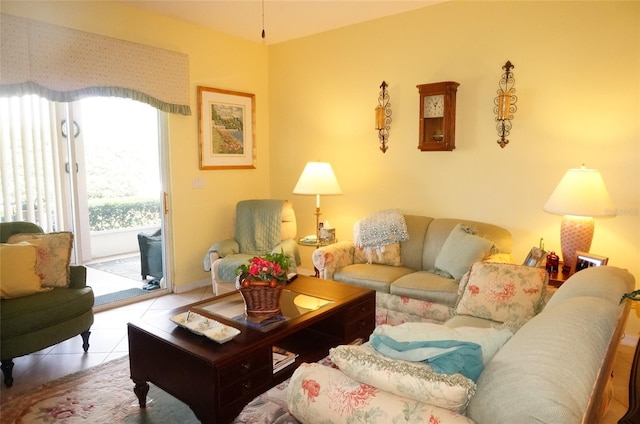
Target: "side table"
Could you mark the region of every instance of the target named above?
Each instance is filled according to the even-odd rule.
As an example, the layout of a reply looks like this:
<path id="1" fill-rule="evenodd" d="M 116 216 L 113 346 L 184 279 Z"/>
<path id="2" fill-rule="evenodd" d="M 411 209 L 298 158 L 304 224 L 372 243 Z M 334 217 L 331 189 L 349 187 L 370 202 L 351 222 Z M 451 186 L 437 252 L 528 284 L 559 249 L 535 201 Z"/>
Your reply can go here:
<path id="1" fill-rule="evenodd" d="M 559 264 L 559 271 L 557 272 L 549 273 L 549 285 L 558 288 L 571 276 L 570 272 L 563 272 L 563 264 L 561 261 Z"/>
<path id="2" fill-rule="evenodd" d="M 305 238 L 300 238 L 297 242 L 299 246 L 314 247 L 317 249 L 321 247 L 333 244 L 337 242 L 337 240 L 335 239 L 328 241 L 320 239 L 319 242 L 317 240 L 309 242 L 310 241 L 305 241 Z M 314 277 L 319 278 L 319 270 L 314 266 Z"/>

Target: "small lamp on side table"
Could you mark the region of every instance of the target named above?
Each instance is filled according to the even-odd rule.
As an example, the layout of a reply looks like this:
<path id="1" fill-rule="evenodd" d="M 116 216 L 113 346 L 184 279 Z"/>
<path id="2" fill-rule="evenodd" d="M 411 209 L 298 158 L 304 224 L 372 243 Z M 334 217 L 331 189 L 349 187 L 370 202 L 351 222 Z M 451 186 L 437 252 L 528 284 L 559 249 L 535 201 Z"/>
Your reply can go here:
<path id="1" fill-rule="evenodd" d="M 293 191 L 293 194 L 304 195 L 316 195 L 316 225 L 315 229 L 316 237 L 316 247 L 319 247 L 320 243 L 319 225 L 320 221 L 319 218 L 321 214 L 320 209 L 320 195 L 341 195 L 342 192 L 336 177 L 330 163 L 324 162 L 308 162 L 305 167 Z"/>
<path id="2" fill-rule="evenodd" d="M 543 210 L 551 213 L 564 215 L 561 226 L 561 247 L 563 259 L 563 271 L 568 273 L 575 259 L 576 251 L 588 252 L 591 246 L 595 226 L 593 217 L 613 217 L 616 213 L 612 202 L 601 175 L 597 169 L 588 169 L 584 165 L 580 168 L 569 169 L 565 174 L 545 204 Z"/>

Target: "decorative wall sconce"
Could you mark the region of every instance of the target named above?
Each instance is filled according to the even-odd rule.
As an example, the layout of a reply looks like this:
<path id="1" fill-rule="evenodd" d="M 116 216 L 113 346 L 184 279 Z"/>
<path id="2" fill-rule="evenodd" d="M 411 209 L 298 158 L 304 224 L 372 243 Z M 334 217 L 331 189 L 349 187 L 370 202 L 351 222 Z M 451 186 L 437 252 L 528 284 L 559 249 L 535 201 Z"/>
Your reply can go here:
<path id="1" fill-rule="evenodd" d="M 380 143 L 380 150 L 384 153 L 387 151 L 388 147 L 387 145 L 392 113 L 390 108 L 389 95 L 386 89 L 388 86 L 384 80 L 380 86 L 381 90 L 378 99 L 379 104 L 375 109 L 375 129 L 377 130 Z"/>
<path id="2" fill-rule="evenodd" d="M 494 100 L 494 112 L 496 115 L 496 128 L 500 138 L 497 142 L 502 149 L 510 141 L 505 138 L 509 135 L 512 126 L 511 121 L 517 108 L 515 104 L 518 98 L 513 94 L 515 93 L 513 73 L 511 71 L 515 66 L 508 60 L 502 68 L 504 72 L 499 83 L 498 95 Z"/>

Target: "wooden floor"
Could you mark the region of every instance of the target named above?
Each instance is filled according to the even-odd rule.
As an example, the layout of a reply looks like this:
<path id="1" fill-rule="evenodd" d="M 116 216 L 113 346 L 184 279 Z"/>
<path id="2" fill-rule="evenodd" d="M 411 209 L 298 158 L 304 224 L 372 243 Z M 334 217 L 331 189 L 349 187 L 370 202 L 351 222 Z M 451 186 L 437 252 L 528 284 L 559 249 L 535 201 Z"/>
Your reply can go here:
<path id="1" fill-rule="evenodd" d="M 601 424 L 615 424 L 626 413 L 628 406 L 628 392 L 629 376 L 634 353 L 636 347 L 622 344 L 618 348 L 614 365 L 613 378 L 613 398 L 605 416 Z"/>

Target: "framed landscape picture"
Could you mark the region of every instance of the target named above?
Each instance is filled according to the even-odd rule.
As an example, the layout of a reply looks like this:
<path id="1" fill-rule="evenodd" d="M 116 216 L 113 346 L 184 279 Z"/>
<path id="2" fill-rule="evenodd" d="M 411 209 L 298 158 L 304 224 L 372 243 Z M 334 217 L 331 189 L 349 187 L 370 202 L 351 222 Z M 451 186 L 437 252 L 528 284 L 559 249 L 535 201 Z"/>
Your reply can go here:
<path id="1" fill-rule="evenodd" d="M 255 95 L 247 93 L 197 86 L 198 106 L 200 169 L 208 170 L 217 169 L 254 169 L 256 160 L 255 132 Z"/>

